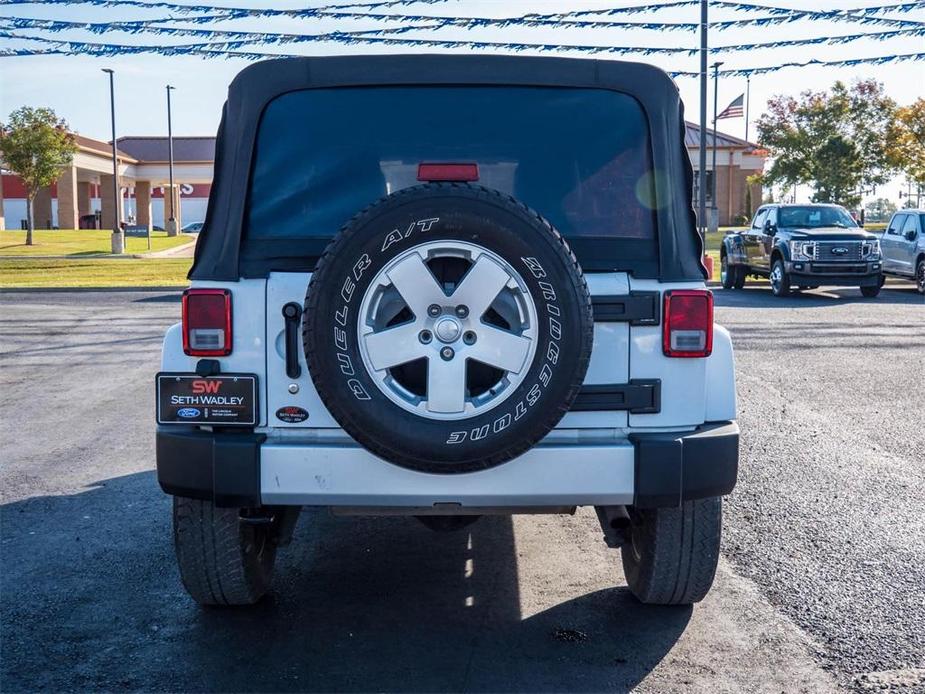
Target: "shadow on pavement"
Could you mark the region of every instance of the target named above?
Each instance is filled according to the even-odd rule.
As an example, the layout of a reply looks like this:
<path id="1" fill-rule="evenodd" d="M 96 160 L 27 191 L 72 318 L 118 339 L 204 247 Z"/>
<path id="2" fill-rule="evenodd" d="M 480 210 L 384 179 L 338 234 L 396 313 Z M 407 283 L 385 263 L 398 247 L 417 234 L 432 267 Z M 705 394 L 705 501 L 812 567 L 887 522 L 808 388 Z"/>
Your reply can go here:
<path id="1" fill-rule="evenodd" d="M 134 299 L 133 298 L 132 303 L 140 303 L 144 304 L 149 303 L 181 303 L 182 291 L 178 289 L 175 293 L 161 294 Z"/>
<path id="2" fill-rule="evenodd" d="M 522 619 L 520 584 L 541 577 L 519 576 L 512 521 L 505 517 L 484 518 L 465 530 L 437 535 L 410 518 L 333 518 L 324 511 L 304 511 L 293 544 L 279 555 L 274 593 L 254 608 L 224 610 L 197 608 L 180 588 L 171 542 L 170 500 L 158 490 L 152 471 L 110 479 L 75 495 L 37 497 L 1 506 L 2 538 L 3 691 L 127 689 L 189 691 L 371 690 L 574 691 L 625 690 L 640 682 L 674 645 L 691 619 L 690 608 L 644 608 L 622 587 L 588 593 Z M 568 587 L 539 585 L 531 594 L 565 593 Z"/>
<path id="3" fill-rule="evenodd" d="M 911 305 L 920 304 L 925 306 L 925 297 L 918 293 L 911 283 L 907 285 L 885 286 L 876 298 L 863 298 L 858 288 L 848 288 L 823 287 L 818 289 L 795 292 L 790 297 L 775 297 L 767 287 L 747 287 L 742 290 L 728 290 L 718 287 L 713 289 L 715 305 L 719 307 L 780 308 L 808 308 L 843 305 L 855 303 L 870 304 L 904 304 Z"/>

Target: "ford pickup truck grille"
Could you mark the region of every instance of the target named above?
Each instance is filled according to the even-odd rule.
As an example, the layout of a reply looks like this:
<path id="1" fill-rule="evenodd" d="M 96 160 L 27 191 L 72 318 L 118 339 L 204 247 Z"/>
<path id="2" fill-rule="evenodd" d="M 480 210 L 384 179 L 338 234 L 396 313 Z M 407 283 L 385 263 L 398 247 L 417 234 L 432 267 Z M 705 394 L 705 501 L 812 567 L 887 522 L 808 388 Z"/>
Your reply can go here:
<path id="1" fill-rule="evenodd" d="M 862 275 L 868 272 L 865 264 L 819 263 L 815 262 L 811 264 L 811 271 L 816 274 L 830 274 L 835 275 L 858 274 Z"/>
<path id="2" fill-rule="evenodd" d="M 856 262 L 861 260 L 862 246 L 861 241 L 820 241 L 815 244 L 814 260 L 831 262 L 836 261 Z"/>

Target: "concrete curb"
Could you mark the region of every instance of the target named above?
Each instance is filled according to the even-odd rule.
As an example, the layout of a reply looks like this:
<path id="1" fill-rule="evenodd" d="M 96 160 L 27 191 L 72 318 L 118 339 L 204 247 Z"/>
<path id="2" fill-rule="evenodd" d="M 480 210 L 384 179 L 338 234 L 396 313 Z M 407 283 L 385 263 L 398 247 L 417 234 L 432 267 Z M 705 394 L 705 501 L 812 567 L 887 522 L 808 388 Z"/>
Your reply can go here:
<path id="1" fill-rule="evenodd" d="M 747 281 L 744 286 L 747 287 L 767 287 L 771 284 L 767 281 L 756 280 L 758 281 Z M 719 287 L 721 289 L 722 285 L 721 281 L 713 281 L 711 280 L 706 283 L 708 287 L 714 288 Z"/>
<path id="2" fill-rule="evenodd" d="M 0 294 L 11 293 L 81 293 L 104 292 L 181 292 L 185 290 L 186 286 L 137 286 L 133 287 L 127 286 L 105 287 L 0 287 Z"/>

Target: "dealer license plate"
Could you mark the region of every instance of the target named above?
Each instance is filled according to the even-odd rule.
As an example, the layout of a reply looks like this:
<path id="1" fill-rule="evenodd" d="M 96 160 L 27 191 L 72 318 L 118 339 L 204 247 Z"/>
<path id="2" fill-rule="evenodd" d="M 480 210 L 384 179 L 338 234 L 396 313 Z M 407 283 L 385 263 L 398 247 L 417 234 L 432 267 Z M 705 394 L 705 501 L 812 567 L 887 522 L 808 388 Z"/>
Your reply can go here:
<path id="1" fill-rule="evenodd" d="M 157 401 L 157 423 L 162 424 L 202 424 L 256 426 L 257 397 L 256 376 L 247 374 L 223 374 L 219 376 L 204 377 L 186 373 L 158 373 L 156 377 Z"/>

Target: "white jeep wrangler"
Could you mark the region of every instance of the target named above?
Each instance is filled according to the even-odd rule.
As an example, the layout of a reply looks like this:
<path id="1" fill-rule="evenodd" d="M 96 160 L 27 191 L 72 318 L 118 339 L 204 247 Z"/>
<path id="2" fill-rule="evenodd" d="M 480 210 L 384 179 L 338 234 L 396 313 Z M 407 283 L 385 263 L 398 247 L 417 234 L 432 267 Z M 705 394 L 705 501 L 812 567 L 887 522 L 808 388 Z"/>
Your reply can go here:
<path id="1" fill-rule="evenodd" d="M 683 111 L 675 86 L 661 70 L 635 63 L 541 58 L 416 55 L 312 58 L 264 62 L 244 70 L 231 85 L 218 137 L 214 186 L 178 324 L 167 330 L 157 382 L 157 473 L 162 490 L 173 495 L 176 550 L 183 584 L 198 603 L 224 605 L 254 603 L 269 589 L 277 547 L 289 543 L 301 506 L 328 507 L 334 514 L 411 515 L 438 531 L 460 528 L 486 514 L 571 513 L 580 505 L 595 506 L 607 545 L 621 548 L 627 583 L 643 603 L 682 604 L 701 600 L 712 583 L 720 547 L 721 499 L 735 485 L 738 457 L 733 355 L 728 333 L 715 325 L 691 203 L 691 168 L 683 143 Z"/>

